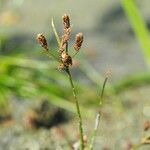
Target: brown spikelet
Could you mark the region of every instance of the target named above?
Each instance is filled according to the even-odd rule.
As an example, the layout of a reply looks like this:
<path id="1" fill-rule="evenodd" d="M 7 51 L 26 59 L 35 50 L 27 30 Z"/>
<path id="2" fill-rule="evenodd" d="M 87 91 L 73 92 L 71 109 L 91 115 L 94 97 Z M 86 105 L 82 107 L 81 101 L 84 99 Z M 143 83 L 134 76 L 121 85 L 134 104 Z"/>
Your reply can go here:
<path id="1" fill-rule="evenodd" d="M 38 42 L 44 49 L 48 51 L 48 47 L 46 38 L 45 37 L 42 33 L 38 33 L 40 34 L 37 34 L 37 38 L 36 38 Z"/>
<path id="2" fill-rule="evenodd" d="M 83 41 L 83 34 L 82 33 L 78 33 L 76 36 L 74 45 L 74 49 L 77 51 L 79 51 L 82 45 Z"/>
<path id="3" fill-rule="evenodd" d="M 61 54 L 64 50 L 65 52 L 66 47 L 68 44 L 68 42 L 70 38 L 71 29 L 70 26 L 70 20 L 69 15 L 65 14 L 62 16 L 62 20 L 64 33 L 61 40 L 61 43 L 59 51 Z"/>
<path id="4" fill-rule="evenodd" d="M 61 58 L 62 62 L 66 67 L 67 65 L 67 67 L 72 65 L 72 60 L 71 56 L 69 56 L 65 51 L 61 54 Z"/>
<path id="5" fill-rule="evenodd" d="M 62 16 L 62 20 L 63 24 L 65 30 L 66 29 L 70 28 L 70 20 L 69 15 L 65 14 Z"/>
<path id="6" fill-rule="evenodd" d="M 70 29 L 66 29 L 64 34 L 62 38 L 63 42 L 64 43 L 68 42 L 68 41 L 70 37 L 70 33 L 71 29 L 69 28 Z"/>

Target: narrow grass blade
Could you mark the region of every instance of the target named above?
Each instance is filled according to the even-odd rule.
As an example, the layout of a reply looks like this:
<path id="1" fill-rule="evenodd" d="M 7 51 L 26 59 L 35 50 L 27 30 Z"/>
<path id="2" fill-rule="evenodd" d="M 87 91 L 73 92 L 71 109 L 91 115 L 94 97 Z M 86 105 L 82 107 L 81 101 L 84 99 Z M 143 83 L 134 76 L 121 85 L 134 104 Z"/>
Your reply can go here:
<path id="1" fill-rule="evenodd" d="M 140 14 L 138 8 L 136 4 L 136 0 L 121 0 L 122 4 L 123 7 L 129 21 L 132 27 L 139 42 L 143 50 L 143 55 L 144 53 L 145 60 L 149 68 L 150 66 L 150 40 L 149 31 L 146 25 L 146 24 Z"/>

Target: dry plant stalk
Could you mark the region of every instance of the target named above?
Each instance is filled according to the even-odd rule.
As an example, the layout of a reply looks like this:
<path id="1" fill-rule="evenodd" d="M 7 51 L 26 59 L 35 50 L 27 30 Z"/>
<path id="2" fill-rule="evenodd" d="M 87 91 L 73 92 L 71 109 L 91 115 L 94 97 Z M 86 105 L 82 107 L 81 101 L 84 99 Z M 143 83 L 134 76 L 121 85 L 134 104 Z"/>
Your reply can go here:
<path id="1" fill-rule="evenodd" d="M 69 79 L 73 94 L 75 102 L 77 113 L 79 126 L 80 138 L 80 149 L 83 150 L 84 150 L 85 146 L 84 145 L 84 139 L 83 128 L 82 117 L 81 115 L 79 103 L 77 98 L 75 89 L 72 77 L 70 70 L 70 68 L 72 65 L 72 57 L 74 56 L 70 56 L 68 52 L 68 44 L 70 37 L 71 33 L 70 20 L 69 15 L 65 14 L 66 15 L 62 16 L 63 32 L 63 36 L 62 34 L 61 42 L 60 40 L 54 25 L 53 20 L 52 21 L 52 27 L 58 43 L 59 49 L 58 51 L 59 59 L 54 55 L 52 53 L 49 49 L 47 43 L 45 36 L 42 34 L 38 34 L 37 36 L 37 40 L 40 45 L 44 48 L 47 55 L 52 57 L 58 61 L 59 63 L 58 69 L 67 73 Z M 82 33 L 78 33 L 76 37 L 74 47 L 75 51 L 79 51 L 82 45 L 83 41 L 83 35 Z"/>

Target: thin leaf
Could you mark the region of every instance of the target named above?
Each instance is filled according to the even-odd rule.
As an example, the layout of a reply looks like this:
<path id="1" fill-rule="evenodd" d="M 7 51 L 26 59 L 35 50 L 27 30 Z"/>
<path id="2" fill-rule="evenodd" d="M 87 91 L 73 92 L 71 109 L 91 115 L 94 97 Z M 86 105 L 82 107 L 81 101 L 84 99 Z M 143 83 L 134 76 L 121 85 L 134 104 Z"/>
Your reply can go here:
<path id="1" fill-rule="evenodd" d="M 61 43 L 60 38 L 56 30 L 53 19 L 52 17 L 51 25 L 54 33 L 59 47 L 60 47 Z"/>
<path id="2" fill-rule="evenodd" d="M 148 66 L 150 67 L 150 40 L 149 31 L 146 25 L 146 24 L 142 18 L 139 12 L 138 8 L 136 4 L 136 0 L 122 0 L 122 5 L 130 23 L 140 44 L 143 50 L 143 55 L 144 53 L 145 60 Z"/>

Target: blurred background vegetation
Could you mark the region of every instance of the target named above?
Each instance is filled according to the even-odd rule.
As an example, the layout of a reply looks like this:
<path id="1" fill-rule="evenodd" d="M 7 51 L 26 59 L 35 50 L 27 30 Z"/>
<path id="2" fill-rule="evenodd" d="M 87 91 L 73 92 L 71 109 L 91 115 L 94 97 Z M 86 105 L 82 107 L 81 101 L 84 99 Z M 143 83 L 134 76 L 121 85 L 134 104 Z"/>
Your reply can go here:
<path id="1" fill-rule="evenodd" d="M 72 70 L 77 92 L 79 97 L 84 116 L 88 117 L 89 121 L 94 118 L 93 114 L 97 106 L 98 96 L 107 70 L 112 68 L 112 76 L 106 87 L 106 93 L 105 100 L 102 104 L 103 119 L 100 129 L 96 145 L 101 145 L 102 148 L 109 147 L 116 149 L 116 145 L 120 144 L 117 148 L 120 149 L 129 142 L 127 139 L 137 143 L 142 136 L 142 127 L 144 120 L 149 119 L 150 115 L 150 104 L 149 100 L 150 92 L 150 39 L 149 35 L 150 21 L 149 0 L 108 0 L 88 0 L 84 1 L 76 0 L 57 0 L 53 1 L 45 0 L 0 0 L 0 108 L 0 122 L 8 118 L 19 120 L 23 115 L 18 115 L 27 111 L 31 107 L 39 105 L 44 101 L 48 101 L 51 104 L 68 112 L 74 113 L 75 109 L 73 103 L 71 90 L 66 75 L 58 71 L 56 62 L 48 58 L 42 53 L 42 49 L 35 40 L 37 33 L 44 33 L 48 40 L 51 49 L 55 52 L 57 44 L 51 25 L 51 20 L 53 17 L 57 29 L 60 35 L 62 34 L 61 26 L 61 16 L 65 13 L 69 14 L 71 18 L 72 30 L 72 34 L 71 45 L 77 32 L 83 32 L 84 36 L 84 43 L 81 52 L 75 60 Z M 6 144 L 8 140 L 8 136 L 13 137 L 14 135 L 2 131 L 0 137 L 6 137 L 6 143 L 0 139 L 0 145 Z M 17 149 L 14 144 L 17 140 L 9 143 Z M 92 124 L 86 127 L 88 133 Z M 106 142 L 109 138 L 110 146 Z M 30 142 L 29 149 L 33 146 Z M 109 132 L 114 133 L 111 137 Z M 24 143 L 28 146 L 29 141 Z M 87 115 L 89 111 L 89 118 Z"/>

